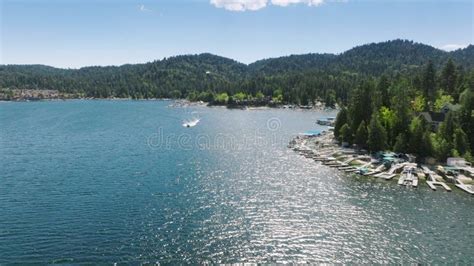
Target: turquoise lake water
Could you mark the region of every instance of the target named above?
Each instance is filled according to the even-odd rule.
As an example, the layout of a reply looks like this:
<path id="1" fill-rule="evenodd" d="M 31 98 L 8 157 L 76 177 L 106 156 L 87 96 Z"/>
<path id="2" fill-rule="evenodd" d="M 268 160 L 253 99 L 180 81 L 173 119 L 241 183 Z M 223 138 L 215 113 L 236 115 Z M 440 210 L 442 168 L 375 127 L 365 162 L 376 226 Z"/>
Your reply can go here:
<path id="1" fill-rule="evenodd" d="M 231 110 L 205 107 L 167 108 L 168 101 L 79 101 L 0 102 L 0 263 L 144 263 L 185 263 L 294 262 L 389 263 L 474 263 L 474 198 L 455 188 L 453 192 L 431 191 L 424 183 L 417 189 L 401 188 L 394 182 L 345 175 L 299 155 L 286 148 L 289 139 L 299 132 L 324 129 L 315 124 L 315 120 L 335 113 L 283 110 Z M 202 121 L 194 128 L 181 127 L 182 120 L 197 116 Z"/>

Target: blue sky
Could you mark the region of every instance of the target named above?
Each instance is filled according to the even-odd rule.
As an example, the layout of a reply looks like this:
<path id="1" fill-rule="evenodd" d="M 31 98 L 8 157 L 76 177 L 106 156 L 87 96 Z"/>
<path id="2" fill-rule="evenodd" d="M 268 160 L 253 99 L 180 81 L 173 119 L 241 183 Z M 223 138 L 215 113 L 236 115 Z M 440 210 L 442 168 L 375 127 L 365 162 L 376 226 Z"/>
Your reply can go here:
<path id="1" fill-rule="evenodd" d="M 474 5 L 470 0 L 453 1 L 419 0 L 386 1 L 382 0 L 361 1 L 351 0 L 145 0 L 0 0 L 0 23 L 1 29 L 0 52 L 0 64 L 40 64 L 74 68 L 91 65 L 115 65 L 145 62 L 175 55 L 208 52 L 232 58 L 245 63 L 250 63 L 259 59 L 300 53 L 339 53 L 358 45 L 400 38 L 408 39 L 438 47 L 460 47 L 474 42 L 474 31 L 473 27 Z"/>

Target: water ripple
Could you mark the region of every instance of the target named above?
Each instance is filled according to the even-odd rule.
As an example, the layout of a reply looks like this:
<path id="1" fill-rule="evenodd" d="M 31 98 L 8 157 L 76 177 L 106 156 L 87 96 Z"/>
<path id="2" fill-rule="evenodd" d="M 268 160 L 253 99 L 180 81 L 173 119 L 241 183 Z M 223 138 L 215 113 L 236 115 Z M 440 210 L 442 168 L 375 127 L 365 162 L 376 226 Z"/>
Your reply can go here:
<path id="1" fill-rule="evenodd" d="M 206 108 L 195 109 L 204 117 L 200 126 L 186 131 L 172 118 L 186 114 L 179 109 L 168 109 L 163 102 L 131 102 L 72 101 L 66 102 L 14 103 L 0 106 L 0 201 L 0 263 L 91 263 L 95 262 L 150 263 L 312 263 L 447 263 L 472 264 L 474 245 L 473 198 L 456 190 L 451 193 L 432 192 L 423 184 L 416 190 L 408 190 L 388 181 L 346 175 L 302 157 L 286 149 L 286 141 L 258 145 L 266 139 L 289 138 L 299 132 L 314 128 L 314 121 L 326 113 L 273 110 L 253 112 Z M 153 149 L 146 145 L 147 138 L 158 131 L 158 127 L 163 127 L 167 133 L 204 134 L 212 138 L 221 133 L 233 138 L 238 149 Z M 279 129 L 267 130 L 267 120 L 278 118 Z"/>

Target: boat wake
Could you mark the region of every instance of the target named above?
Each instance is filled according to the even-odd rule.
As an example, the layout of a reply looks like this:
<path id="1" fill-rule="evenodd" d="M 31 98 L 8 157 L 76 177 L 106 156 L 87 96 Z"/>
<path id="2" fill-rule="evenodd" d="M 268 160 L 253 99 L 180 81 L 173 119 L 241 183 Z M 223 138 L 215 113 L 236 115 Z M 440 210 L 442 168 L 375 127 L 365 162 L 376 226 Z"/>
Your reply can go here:
<path id="1" fill-rule="evenodd" d="M 196 126 L 200 121 L 200 119 L 196 118 L 195 119 L 189 120 L 187 120 L 183 121 L 183 122 L 182 126 L 188 128 Z"/>

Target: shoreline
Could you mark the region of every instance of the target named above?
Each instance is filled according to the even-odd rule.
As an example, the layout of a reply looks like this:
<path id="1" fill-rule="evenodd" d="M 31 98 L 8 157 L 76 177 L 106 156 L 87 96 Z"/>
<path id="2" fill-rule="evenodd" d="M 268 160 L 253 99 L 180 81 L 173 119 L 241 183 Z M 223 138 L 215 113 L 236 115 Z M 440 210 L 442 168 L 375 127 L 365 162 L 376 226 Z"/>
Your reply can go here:
<path id="1" fill-rule="evenodd" d="M 59 101 L 69 101 L 86 100 L 95 101 L 99 100 L 108 101 L 171 101 L 174 99 L 164 98 L 148 98 L 144 99 L 122 98 L 83 98 L 77 97 L 79 98 L 52 98 L 30 99 L 0 99 L 0 102 L 38 102 Z"/>
<path id="2" fill-rule="evenodd" d="M 141 99 L 125 98 L 43 98 L 39 99 L 0 99 L 0 102 L 12 102 L 16 103 L 33 102 L 50 102 L 73 101 L 167 101 L 174 102 L 167 107 L 178 108 L 194 106 L 204 106 L 212 108 L 224 108 L 232 110 L 254 110 L 277 109 L 297 110 L 306 111 L 336 111 L 340 109 L 337 107 L 315 106 L 307 107 L 309 106 L 301 106 L 294 104 L 262 105 L 243 105 L 239 106 L 231 105 L 222 105 L 212 104 L 208 102 L 196 102 L 183 99 L 159 98 L 145 98 Z"/>
<path id="3" fill-rule="evenodd" d="M 384 179 L 388 181 L 393 180 L 397 182 L 400 186 L 412 187 L 414 188 L 418 187 L 420 182 L 425 183 L 433 190 L 451 191 L 452 187 L 456 187 L 474 196 L 474 183 L 473 176 L 468 176 L 463 172 L 454 174 L 447 168 L 454 168 L 444 166 L 440 164 L 434 165 L 417 164 L 413 158 L 405 154 L 396 154 L 392 152 L 383 152 L 376 155 L 352 148 L 347 148 L 341 147 L 335 139 L 333 132 L 328 131 L 324 131 L 316 135 L 298 135 L 289 142 L 288 147 L 300 155 L 326 166 L 347 174 Z M 474 168 L 470 167 L 473 172 Z"/>

